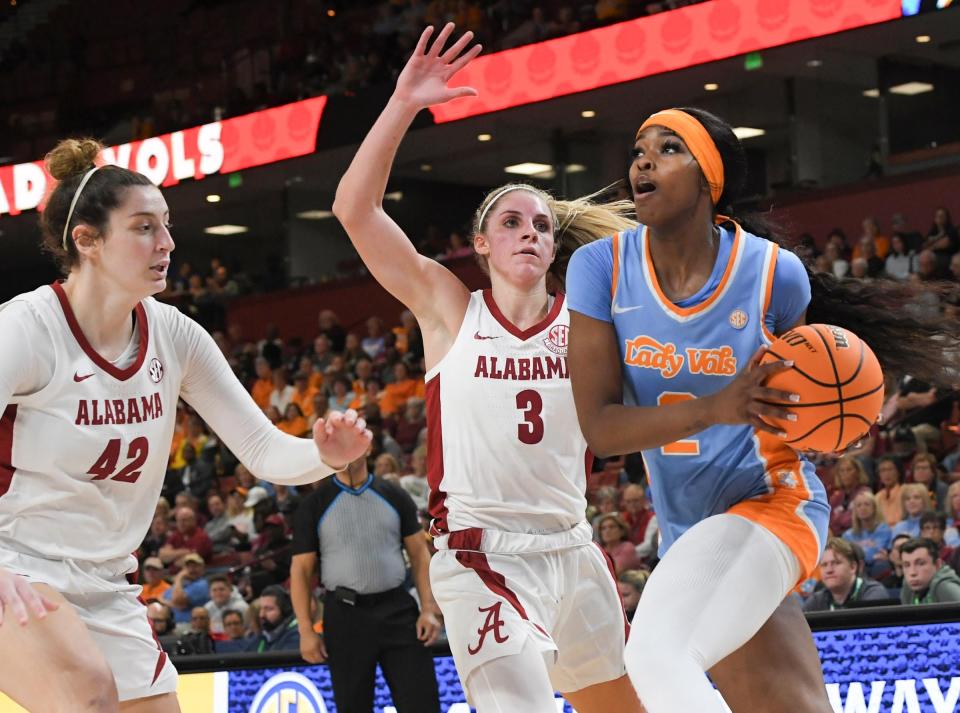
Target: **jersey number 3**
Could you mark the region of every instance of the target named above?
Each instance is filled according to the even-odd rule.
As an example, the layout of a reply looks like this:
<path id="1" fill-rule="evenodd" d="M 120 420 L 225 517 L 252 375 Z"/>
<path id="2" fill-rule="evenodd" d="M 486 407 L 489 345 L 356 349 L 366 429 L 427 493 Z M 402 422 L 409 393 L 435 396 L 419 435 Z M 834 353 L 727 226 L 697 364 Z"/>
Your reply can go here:
<path id="1" fill-rule="evenodd" d="M 700 444 L 698 439 L 683 439 L 666 445 L 661 447 L 661 454 L 666 455 L 693 456 L 700 454 Z M 659 395 L 657 401 L 658 405 L 672 404 L 697 398 L 692 393 L 686 392 L 675 392 L 665 391 Z"/>
<path id="2" fill-rule="evenodd" d="M 135 483 L 141 475 L 141 470 L 149 454 L 149 443 L 147 438 L 142 436 L 134 439 L 128 446 L 126 456 L 128 462 L 117 473 L 117 468 L 120 458 L 122 441 L 118 438 L 111 439 L 103 452 L 87 473 L 94 476 L 91 480 L 101 480 L 109 478 L 116 481 L 131 483 Z"/>
<path id="3" fill-rule="evenodd" d="M 541 394 L 534 390 L 523 390 L 516 395 L 516 407 L 523 411 L 524 421 L 518 425 L 518 438 L 522 443 L 530 445 L 537 444 L 544 438 L 544 424 L 541 416 L 543 405 Z"/>

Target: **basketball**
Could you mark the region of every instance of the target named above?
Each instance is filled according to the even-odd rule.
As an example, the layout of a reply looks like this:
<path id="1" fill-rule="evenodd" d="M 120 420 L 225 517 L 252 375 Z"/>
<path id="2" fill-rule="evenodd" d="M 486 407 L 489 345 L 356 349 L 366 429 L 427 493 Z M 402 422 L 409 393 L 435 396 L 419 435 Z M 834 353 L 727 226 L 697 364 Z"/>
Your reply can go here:
<path id="1" fill-rule="evenodd" d="M 812 324 L 792 329 L 773 342 L 760 363 L 781 360 L 793 360 L 793 367 L 775 375 L 766 382 L 767 387 L 799 394 L 801 402 L 779 404 L 799 416 L 796 422 L 775 420 L 776 425 L 787 433 L 783 440 L 795 449 L 822 452 L 839 452 L 862 438 L 878 418 L 884 399 L 884 381 L 881 367 L 870 347 L 852 332 L 832 325 Z"/>

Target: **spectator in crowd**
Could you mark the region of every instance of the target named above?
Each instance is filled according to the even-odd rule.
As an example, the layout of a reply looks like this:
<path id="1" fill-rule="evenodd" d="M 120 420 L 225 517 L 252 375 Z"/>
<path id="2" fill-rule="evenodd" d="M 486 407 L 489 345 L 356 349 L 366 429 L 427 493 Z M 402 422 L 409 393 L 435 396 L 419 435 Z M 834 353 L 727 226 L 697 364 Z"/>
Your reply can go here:
<path id="1" fill-rule="evenodd" d="M 248 643 L 247 650 L 259 652 L 270 651 L 297 651 L 300 647 L 300 634 L 296 618 L 291 605 L 290 594 L 280 585 L 271 585 L 263 590 L 259 598 L 259 611 L 260 633 Z"/>
<path id="2" fill-rule="evenodd" d="M 923 485 L 927 490 L 930 500 L 930 508 L 945 513 L 947 505 L 947 484 L 940 479 L 940 471 L 939 464 L 935 456 L 930 453 L 917 453 L 912 460 L 911 475 L 914 482 Z"/>
<path id="3" fill-rule="evenodd" d="M 350 389 L 359 396 L 365 392 L 368 382 L 371 378 L 375 378 L 380 382 L 379 378 L 375 376 L 373 363 L 369 357 L 364 356 L 356 361 L 354 368 L 354 380 Z"/>
<path id="4" fill-rule="evenodd" d="M 595 539 L 599 542 L 598 530 L 600 517 L 604 515 L 618 512 L 619 506 L 620 494 L 617 488 L 612 486 L 605 486 L 598 489 L 595 494 L 594 499 L 597 512 L 591 523 L 594 529 L 595 535 Z"/>
<path id="5" fill-rule="evenodd" d="M 252 516 L 247 510 L 246 505 L 246 498 L 239 490 L 235 489 L 228 494 L 226 502 L 228 521 L 234 530 L 234 536 L 243 541 L 256 534 Z"/>
<path id="6" fill-rule="evenodd" d="M 404 407 L 407 400 L 416 396 L 423 396 L 423 380 L 410 377 L 410 369 L 404 362 L 400 361 L 393 365 L 393 373 L 394 381 L 385 387 L 380 400 L 380 407 L 381 415 L 385 417 L 392 415 Z"/>
<path id="7" fill-rule="evenodd" d="M 830 262 L 832 272 L 835 277 L 840 278 L 846 277 L 850 269 L 850 263 L 844 258 L 840 248 L 836 242 L 831 242 L 825 246 L 824 254 Z"/>
<path id="8" fill-rule="evenodd" d="M 868 491 L 868 476 L 864 467 L 858 459 L 849 455 L 844 455 L 839 458 L 834 467 L 834 490 L 830 498 L 831 513 L 830 524 L 830 531 L 838 536 L 851 527 L 853 514 L 852 507 L 854 498 L 861 492 Z"/>
<path id="9" fill-rule="evenodd" d="M 178 449 L 174 454 L 169 464 L 169 469 L 176 471 L 182 469 L 186 464 L 183 454 L 183 450 L 187 443 L 192 444 L 195 454 L 201 454 L 208 440 L 206 426 L 198 414 L 194 413 L 189 413 L 187 417 L 185 436 Z"/>
<path id="10" fill-rule="evenodd" d="M 364 350 L 360 339 L 354 332 L 349 332 L 346 337 L 344 350 L 341 354 L 345 371 L 354 371 L 357 365 L 361 360 L 370 359 L 369 353 Z"/>
<path id="11" fill-rule="evenodd" d="M 244 614 L 236 610 L 228 609 L 222 612 L 222 625 L 225 638 L 221 640 L 214 640 L 214 648 L 217 653 L 228 653 L 246 651 L 249 644 L 247 637 Z"/>
<path id="12" fill-rule="evenodd" d="M 153 633 L 164 652 L 171 655 L 176 653 L 176 642 L 178 637 L 175 631 L 175 622 L 171 608 L 165 603 L 161 601 L 147 601 L 147 617 Z"/>
<path id="13" fill-rule="evenodd" d="M 620 573 L 618 580 L 618 589 L 625 614 L 628 621 L 632 620 L 641 596 L 643 589 L 650 574 L 647 570 L 633 569 L 629 569 Z"/>
<path id="14" fill-rule="evenodd" d="M 157 557 L 148 557 L 143 564 L 144 585 L 140 596 L 145 601 L 162 598 L 163 595 L 172 585 L 164 579 L 165 569 L 161 560 Z"/>
<path id="15" fill-rule="evenodd" d="M 319 334 L 325 336 L 329 339 L 331 350 L 336 353 L 344 351 L 346 336 L 346 330 L 339 324 L 339 319 L 334 311 L 326 309 L 320 312 L 318 316 Z"/>
<path id="16" fill-rule="evenodd" d="M 425 402 L 422 398 L 410 397 L 404 407 L 392 422 L 391 434 L 406 454 L 411 452 L 417 445 L 421 433 L 426 426 L 425 409 Z"/>
<path id="17" fill-rule="evenodd" d="M 204 576 L 205 564 L 203 558 L 195 553 L 189 553 L 183 557 L 183 567 L 174 578 L 173 586 L 162 594 L 162 600 L 170 604 L 176 623 L 189 623 L 192 609 L 204 605 L 209 599 L 209 588 L 208 583 Z"/>
<path id="18" fill-rule="evenodd" d="M 947 527 L 944 537 L 947 545 L 955 548 L 960 547 L 960 480 L 956 480 L 948 487 L 947 500 Z"/>
<path id="19" fill-rule="evenodd" d="M 215 473 L 213 465 L 206 460 L 198 458 L 198 454 L 192 442 L 186 440 L 182 448 L 183 468 L 169 470 L 167 474 L 167 482 L 173 485 L 174 491 L 185 490 L 197 497 L 204 497 L 209 491 L 215 482 Z"/>
<path id="20" fill-rule="evenodd" d="M 613 562 L 617 573 L 630 569 L 637 569 L 643 566 L 643 562 L 637 554 L 635 545 L 628 539 L 629 533 L 629 528 L 619 514 L 609 513 L 600 517 L 598 521 L 598 532 L 601 546 Z"/>
<path id="21" fill-rule="evenodd" d="M 866 276 L 870 278 L 874 278 L 883 274 L 885 263 L 884 259 L 879 257 L 875 239 L 865 236 L 860 240 L 860 254 L 852 259 L 852 266 L 856 264 L 858 260 L 863 260 L 866 264 Z M 854 278 L 863 276 L 855 274 L 856 270 L 852 270 Z"/>
<path id="22" fill-rule="evenodd" d="M 341 376 L 336 378 L 333 382 L 332 394 L 329 396 L 328 405 L 329 410 L 334 411 L 345 412 L 355 397 L 352 391 L 349 391 L 350 383 L 346 377 Z"/>
<path id="23" fill-rule="evenodd" d="M 325 334 L 320 334 L 314 339 L 312 352 L 309 357 L 313 365 L 313 369 L 321 374 L 325 372 L 330 365 L 333 356 L 330 338 Z"/>
<path id="24" fill-rule="evenodd" d="M 933 224 L 928 232 L 924 248 L 933 251 L 937 263 L 939 272 L 945 272 L 951 256 L 960 250 L 960 233 L 954 225 L 949 210 L 944 207 L 938 207 L 935 212 Z"/>
<path id="25" fill-rule="evenodd" d="M 276 484 L 274 485 L 275 495 L 274 499 L 278 512 L 282 514 L 285 522 L 290 522 L 290 518 L 299 506 L 300 498 L 295 487 Z"/>
<path id="26" fill-rule="evenodd" d="M 873 246 L 873 255 L 881 260 L 889 253 L 890 247 L 890 241 L 888 237 L 881 234 L 878 224 L 875 218 L 867 216 L 862 222 L 862 235 L 853 249 L 852 258 L 862 257 L 869 260 L 870 256 L 864 253 L 864 247 Z"/>
<path id="27" fill-rule="evenodd" d="M 301 370 L 294 376 L 294 391 L 290 401 L 297 405 L 305 418 L 311 416 L 314 412 L 314 398 L 320 389 L 310 384 L 310 372 Z"/>
<path id="28" fill-rule="evenodd" d="M 635 546 L 637 556 L 645 560 L 655 553 L 656 548 L 655 544 L 658 526 L 655 514 L 650 509 L 644 488 L 640 485 L 634 483 L 626 486 L 623 493 L 623 502 L 624 510 L 622 517 L 628 527 L 628 538 Z"/>
<path id="29" fill-rule="evenodd" d="M 154 517 L 147 535 L 139 549 L 139 555 L 141 559 L 158 556 L 161 548 L 165 545 L 170 532 L 170 524 L 168 516 L 159 511 Z"/>
<path id="30" fill-rule="evenodd" d="M 894 237 L 900 238 L 905 248 L 905 252 L 915 254 L 917 250 L 921 249 L 924 239 L 922 235 L 917 231 L 910 229 L 902 213 L 893 213 L 891 220 L 891 246 Z"/>
<path id="31" fill-rule="evenodd" d="M 400 465 L 397 459 L 389 453 L 382 453 L 374 459 L 373 475 L 377 477 L 389 479 L 399 483 L 399 477 Z"/>
<path id="32" fill-rule="evenodd" d="M 902 549 L 903 544 L 912 539 L 909 535 L 902 533 L 895 536 L 892 541 L 889 557 L 890 565 L 890 569 L 888 573 L 880 579 L 881 582 L 889 593 L 894 591 L 898 597 L 903 584 Z"/>
<path id="33" fill-rule="evenodd" d="M 306 419 L 297 403 L 292 402 L 287 404 L 283 419 L 277 423 L 277 427 L 284 432 L 294 436 L 301 437 L 308 435 L 310 431 Z"/>
<path id="34" fill-rule="evenodd" d="M 359 380 L 354 382 L 356 396 L 350 403 L 349 407 L 359 412 L 369 405 L 379 406 L 382 385 L 378 377 L 374 376 L 370 376 L 363 381 L 363 390 L 358 392 L 355 387 Z"/>
<path id="35" fill-rule="evenodd" d="M 176 654 L 181 655 L 197 655 L 214 653 L 214 642 L 210 630 L 210 614 L 204 606 L 196 606 L 190 612 L 190 624 L 188 629 L 182 633 L 176 644 Z"/>
<path id="36" fill-rule="evenodd" d="M 427 445 L 421 445 L 415 448 L 411 456 L 411 473 L 404 475 L 400 478 L 400 485 L 413 499 L 418 509 L 426 509 L 428 501 L 430 489 L 427 476 Z"/>
<path id="37" fill-rule="evenodd" d="M 852 526 L 842 534 L 843 539 L 856 544 L 861 548 L 864 554 L 865 572 L 871 576 L 876 577 L 888 568 L 889 551 L 892 539 L 891 528 L 883 521 L 874 495 L 865 489 L 856 495 L 853 502 Z"/>
<path id="38" fill-rule="evenodd" d="M 901 489 L 903 481 L 903 472 L 900 460 L 893 456 L 884 456 L 877 460 L 876 469 L 877 478 L 880 486 L 876 496 L 876 501 L 884 522 L 891 528 L 904 518 L 904 514 L 901 493 Z"/>
<path id="39" fill-rule="evenodd" d="M 233 585 L 226 574 L 215 574 L 208 578 L 210 599 L 204 606 L 209 615 L 209 628 L 212 633 L 224 633 L 225 629 L 223 619 L 224 613 L 229 610 L 239 612 L 242 622 L 242 616 L 249 606 L 240 593 Z"/>
<path id="40" fill-rule="evenodd" d="M 256 379 L 251 389 L 251 394 L 254 400 L 260 408 L 265 410 L 269 407 L 272 394 L 274 390 L 274 383 L 273 372 L 268 361 L 262 356 L 256 358 L 254 363 L 255 367 Z"/>
<path id="41" fill-rule="evenodd" d="M 290 385 L 286 369 L 282 368 L 273 369 L 273 390 L 270 396 L 269 406 L 274 406 L 282 415 L 285 411 L 287 406 L 291 402 L 295 392 L 294 387 Z"/>
<path id="42" fill-rule="evenodd" d="M 409 310 L 404 310 L 401 314 L 401 324 L 392 329 L 395 336 L 395 347 L 398 353 L 404 356 L 408 362 L 419 360 L 423 355 L 422 335 L 413 313 Z"/>
<path id="43" fill-rule="evenodd" d="M 204 527 L 204 529 L 211 541 L 214 553 L 228 551 L 234 548 L 237 543 L 236 534 L 230 520 L 223 497 L 218 493 L 211 493 L 206 500 L 207 508 L 210 518 Z"/>
<path id="44" fill-rule="evenodd" d="M 916 256 L 914 251 L 908 249 L 904 239 L 901 235 L 895 233 L 891 238 L 891 249 L 884 263 L 884 271 L 889 277 L 900 280 L 907 280 L 912 273 L 916 271 Z"/>
<path id="45" fill-rule="evenodd" d="M 946 517 L 943 513 L 934 511 L 926 511 L 921 515 L 920 522 L 920 537 L 931 540 L 937 545 L 941 559 L 945 562 L 953 555 L 954 548 L 945 545 Z"/>
<path id="46" fill-rule="evenodd" d="M 939 555 L 939 549 L 935 543 L 925 538 L 915 538 L 902 545 L 902 559 L 904 575 L 904 582 L 901 594 L 901 602 L 905 604 L 921 604 L 951 602 L 960 602 L 960 576 L 950 567 L 942 562 Z"/>
<path id="47" fill-rule="evenodd" d="M 317 421 L 321 418 L 325 418 L 328 412 L 328 398 L 323 390 L 319 390 L 313 397 L 312 406 L 313 412 L 307 419 L 308 428 L 312 430 Z"/>
<path id="48" fill-rule="evenodd" d="M 259 533 L 253 542 L 251 550 L 256 559 L 251 568 L 251 588 L 254 596 L 269 585 L 280 584 L 286 581 L 290 575 L 291 544 L 286 531 L 286 524 L 282 515 L 275 512 L 265 516 L 258 529 Z M 272 499 L 266 502 L 273 509 L 275 505 Z"/>
<path id="49" fill-rule="evenodd" d="M 904 533 L 914 537 L 919 537 L 920 527 L 920 517 L 922 513 L 932 509 L 929 492 L 924 485 L 916 483 L 902 485 L 901 492 L 904 515 L 904 519 L 895 525 L 892 531 L 893 536 Z"/>
<path id="50" fill-rule="evenodd" d="M 862 257 L 856 257 L 851 260 L 850 269 L 850 277 L 863 280 L 873 279 L 869 272 L 870 267 L 867 260 Z"/>
<path id="51" fill-rule="evenodd" d="M 844 609 L 858 602 L 888 600 L 887 590 L 877 581 L 861 576 L 860 569 L 862 562 L 857 545 L 840 538 L 832 537 L 828 541 L 820 562 L 820 566 L 823 588 L 810 596 L 803 604 L 804 611 L 822 611 Z"/>
<path id="52" fill-rule="evenodd" d="M 301 654 L 310 663 L 320 663 L 328 658 L 337 710 L 364 711 L 372 709 L 376 664 L 383 668 L 397 711 L 415 713 L 439 712 L 439 694 L 429 647 L 440 633 L 440 615 L 430 587 L 428 571 L 430 557 L 414 503 L 400 487 L 369 474 L 366 458 L 359 458 L 345 470 L 325 480 L 304 501 L 296 517 L 291 589 L 300 626 Z M 313 630 L 311 616 L 311 582 L 319 561 L 321 581 L 325 589 L 322 637 Z M 402 585 L 407 575 L 401 547 L 409 557 L 420 606 Z"/>
<path id="53" fill-rule="evenodd" d="M 199 555 L 202 561 L 208 560 L 213 552 L 213 544 L 205 531 L 197 526 L 197 519 L 195 511 L 187 507 L 181 507 L 176 512 L 176 529 L 170 533 L 164 546 L 159 550 L 159 557 L 166 564 L 178 568 L 183 566 L 188 555 L 194 554 Z"/>
<path id="54" fill-rule="evenodd" d="M 379 317 L 373 316 L 366 320 L 366 327 L 367 335 L 361 342 L 361 348 L 372 360 L 377 361 L 384 353 L 386 346 L 383 321 Z"/>

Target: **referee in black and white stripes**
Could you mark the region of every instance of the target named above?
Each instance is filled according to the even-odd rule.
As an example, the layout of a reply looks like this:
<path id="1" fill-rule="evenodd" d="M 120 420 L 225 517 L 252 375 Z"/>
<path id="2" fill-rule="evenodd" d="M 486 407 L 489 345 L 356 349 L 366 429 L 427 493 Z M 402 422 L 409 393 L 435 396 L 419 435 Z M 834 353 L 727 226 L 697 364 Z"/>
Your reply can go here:
<path id="1" fill-rule="evenodd" d="M 397 485 L 369 474 L 366 458 L 360 458 L 343 471 L 329 478 L 301 502 L 295 517 L 291 591 L 301 635 L 301 656 L 311 663 L 329 662 L 337 710 L 343 713 L 371 713 L 373 709 L 376 664 L 380 664 L 398 713 L 438 713 L 439 696 L 430 646 L 440 633 L 440 611 L 432 595 L 428 573 L 430 556 L 412 498 Z M 318 560 L 325 593 L 322 637 L 313 631 L 310 614 L 311 582 Z M 421 607 L 403 586 L 407 571 L 401 548 L 407 551 Z"/>

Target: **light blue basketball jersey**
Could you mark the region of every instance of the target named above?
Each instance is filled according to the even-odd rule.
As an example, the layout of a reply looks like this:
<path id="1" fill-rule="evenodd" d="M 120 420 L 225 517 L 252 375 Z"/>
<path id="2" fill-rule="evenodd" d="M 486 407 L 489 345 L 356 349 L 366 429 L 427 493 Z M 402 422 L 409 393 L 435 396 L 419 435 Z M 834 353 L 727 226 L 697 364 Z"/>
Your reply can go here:
<path id="1" fill-rule="evenodd" d="M 729 384 L 758 348 L 774 339 L 764 322 L 769 309 L 779 248 L 776 244 L 740 230 L 723 233 L 727 242 L 719 257 L 729 254 L 724 265 L 719 263 L 698 302 L 688 307 L 677 306 L 662 294 L 651 259 L 645 227 L 641 226 L 588 249 L 613 251 L 609 320 L 616 328 L 624 378 L 624 404 L 654 406 L 712 394 Z M 661 535 L 661 556 L 684 531 L 706 517 L 725 512 L 738 503 L 787 489 L 801 498 L 796 513 L 824 543 L 829 515 L 825 492 L 811 465 L 777 439 L 757 434 L 750 425 L 716 425 L 676 443 L 643 452 Z"/>

